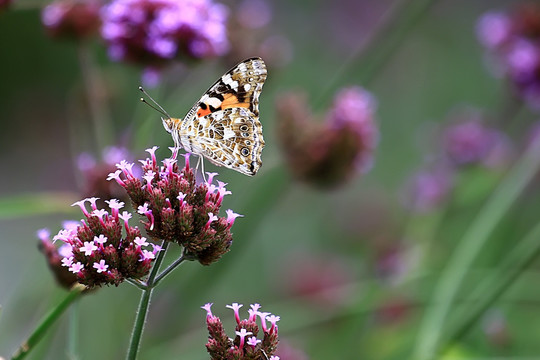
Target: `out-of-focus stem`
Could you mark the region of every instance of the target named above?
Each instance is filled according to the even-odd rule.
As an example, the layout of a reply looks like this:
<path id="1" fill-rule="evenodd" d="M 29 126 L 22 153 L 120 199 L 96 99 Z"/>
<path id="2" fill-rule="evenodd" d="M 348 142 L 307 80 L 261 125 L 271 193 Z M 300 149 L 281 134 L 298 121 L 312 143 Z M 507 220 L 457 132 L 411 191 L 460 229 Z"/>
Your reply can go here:
<path id="1" fill-rule="evenodd" d="M 10 359 L 16 360 L 24 359 L 45 335 L 50 328 L 55 322 L 72 303 L 79 298 L 79 297 L 86 288 L 84 285 L 76 284 L 61 302 L 47 314 L 29 337 L 19 348 Z"/>
<path id="2" fill-rule="evenodd" d="M 80 42 L 78 49 L 79 61 L 86 93 L 93 128 L 95 137 L 95 143 L 98 149 L 102 149 L 107 145 L 112 144 L 112 127 L 110 123 L 110 116 L 106 105 L 101 82 L 101 75 L 94 62 L 89 44 L 85 42 Z"/>

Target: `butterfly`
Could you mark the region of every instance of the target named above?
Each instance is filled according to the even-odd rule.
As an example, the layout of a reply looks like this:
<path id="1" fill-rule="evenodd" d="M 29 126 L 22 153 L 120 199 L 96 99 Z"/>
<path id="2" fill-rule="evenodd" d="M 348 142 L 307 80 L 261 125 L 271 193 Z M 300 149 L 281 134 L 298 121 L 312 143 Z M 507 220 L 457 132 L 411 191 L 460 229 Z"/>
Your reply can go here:
<path id="1" fill-rule="evenodd" d="M 163 125 L 167 132 L 171 133 L 175 146 L 184 148 L 188 152 L 205 158 L 217 166 L 224 166 L 249 176 L 255 175 L 262 165 L 261 154 L 265 144 L 262 131 L 262 126 L 259 120 L 259 98 L 264 83 L 267 77 L 267 70 L 264 62 L 261 58 L 256 57 L 243 60 L 217 80 L 192 107 L 183 119 L 172 117 L 140 87 L 139 89 L 149 97 L 159 108 L 152 107 L 167 117 L 162 117 Z M 151 106 L 142 97 L 141 100 Z"/>

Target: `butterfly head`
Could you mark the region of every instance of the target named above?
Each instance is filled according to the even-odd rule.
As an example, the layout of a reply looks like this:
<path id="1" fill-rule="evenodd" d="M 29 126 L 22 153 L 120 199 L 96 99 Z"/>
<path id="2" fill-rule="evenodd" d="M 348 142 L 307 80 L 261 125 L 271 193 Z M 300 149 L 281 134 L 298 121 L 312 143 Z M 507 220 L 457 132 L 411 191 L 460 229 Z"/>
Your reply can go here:
<path id="1" fill-rule="evenodd" d="M 162 117 L 161 119 L 164 127 L 167 132 L 171 134 L 175 144 L 177 147 L 180 143 L 180 139 L 179 136 L 178 125 L 181 124 L 181 119 L 177 118 L 167 117 Z"/>

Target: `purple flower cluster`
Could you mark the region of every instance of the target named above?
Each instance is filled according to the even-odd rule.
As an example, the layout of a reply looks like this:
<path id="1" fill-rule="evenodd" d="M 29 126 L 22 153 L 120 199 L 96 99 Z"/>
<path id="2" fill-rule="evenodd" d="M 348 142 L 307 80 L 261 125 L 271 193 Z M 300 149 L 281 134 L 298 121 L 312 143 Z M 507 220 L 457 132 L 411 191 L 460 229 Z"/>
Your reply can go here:
<path id="1" fill-rule="evenodd" d="M 226 306 L 234 311 L 234 314 L 237 325 L 235 331 L 236 336 L 233 340 L 227 336 L 225 332 L 220 318 L 212 314 L 211 308 L 212 304 L 210 302 L 201 308 L 207 311 L 206 321 L 209 333 L 209 339 L 206 346 L 212 360 L 256 360 L 260 359 L 279 360 L 278 356 L 274 355 L 277 349 L 278 339 L 278 328 L 276 324 L 281 318 L 266 312 L 260 312 L 260 304 L 252 304 L 248 310 L 249 316 L 247 319 L 240 320 L 239 309 L 244 305 L 236 303 Z M 260 319 L 263 335 L 262 340 L 258 339 L 259 327 L 256 319 Z"/>
<path id="2" fill-rule="evenodd" d="M 453 125 L 446 129 L 444 136 L 444 149 L 447 156 L 453 164 L 458 165 L 476 164 L 481 163 L 488 166 L 495 165 L 503 160 L 501 157 L 505 151 L 506 145 L 506 138 L 501 132 L 482 123 L 480 120 L 473 118 Z"/>
<path id="3" fill-rule="evenodd" d="M 119 212 L 125 204 L 114 199 L 107 201 L 110 209 L 110 213 L 104 209 L 99 209 L 96 204 L 97 198 L 88 198 L 72 204 L 81 208 L 85 218 L 79 222 L 69 222 L 64 224 L 65 228 L 61 230 L 53 238 L 54 242 L 60 240 L 65 244 L 59 249 L 59 253 L 62 257 L 61 264 L 77 277 L 78 282 L 90 288 L 107 284 L 118 285 L 126 279 L 139 279 L 148 274 L 157 252 L 162 249 L 158 246 L 147 242 L 137 227 L 131 227 L 128 222 L 133 215 L 127 211 Z M 88 202 L 90 206 L 90 211 L 86 208 Z"/>
<path id="4" fill-rule="evenodd" d="M 163 166 L 159 166 L 155 154 L 157 146 L 147 150 L 151 157 L 141 161 L 143 178 L 136 177 L 133 170 L 134 164 L 123 161 L 117 164 L 118 170 L 110 174 L 108 179 L 117 181 L 126 191 L 132 202 L 134 208 L 145 217 L 144 224 L 148 235 L 154 238 L 177 243 L 184 247 L 185 255 L 206 265 L 216 261 L 229 250 L 232 243 L 231 228 L 239 215 L 230 210 L 226 211 L 227 217 L 218 217 L 224 196 L 232 192 L 227 191 L 223 182 L 217 181 L 217 186 L 212 183 L 217 173 L 208 173 L 208 181 L 197 184 L 195 178 L 194 173 L 189 164 L 189 154 L 185 154 L 185 165 L 183 169 L 179 170 L 176 159 L 170 158 L 163 160 Z"/>
<path id="5" fill-rule="evenodd" d="M 374 120 L 374 114 L 376 107 L 376 102 L 372 95 L 361 87 L 352 87 L 343 89 L 336 94 L 333 106 L 329 111 L 323 124 L 313 120 L 304 97 L 297 94 L 288 94 L 278 101 L 278 118 L 281 128 L 280 134 L 283 147 L 292 172 L 301 180 L 323 187 L 330 187 L 338 185 L 351 178 L 354 174 L 367 172 L 371 167 L 373 160 L 373 155 L 378 139 L 378 130 Z"/>
<path id="6" fill-rule="evenodd" d="M 203 58 L 222 55 L 227 51 L 229 46 L 227 38 L 226 23 L 228 12 L 224 5 L 208 0 L 115 0 L 102 8 L 102 36 L 108 44 L 110 57 L 114 60 L 135 62 L 158 67 L 168 60 L 180 55 L 186 55 L 193 58 Z"/>
<path id="7" fill-rule="evenodd" d="M 510 141 L 504 133 L 494 127 L 486 125 L 484 115 L 473 109 L 463 109 L 452 113 L 449 119 L 450 124 L 442 131 L 441 140 L 437 146 L 441 147 L 435 152 L 439 162 L 430 168 L 422 170 L 412 177 L 408 185 L 406 200 L 407 205 L 416 211 L 425 212 L 431 210 L 446 200 L 454 185 L 454 173 L 461 168 L 469 166 L 480 166 L 497 170 L 505 167 L 512 158 L 512 149 Z"/>
<path id="8" fill-rule="evenodd" d="M 486 13 L 477 22 L 477 35 L 481 43 L 489 50 L 502 73 L 510 79 L 519 95 L 533 107 L 540 109 L 540 6 L 533 4 L 529 4 L 512 13 L 493 11 Z"/>
<path id="9" fill-rule="evenodd" d="M 41 15 L 43 24 L 51 36 L 58 37 L 66 37 L 78 39 L 88 37 L 96 34 L 99 28 L 101 22 L 100 17 L 100 8 L 101 6 L 99 1 L 91 0 L 78 1 L 72 0 L 59 0 L 48 5 L 44 8 Z"/>

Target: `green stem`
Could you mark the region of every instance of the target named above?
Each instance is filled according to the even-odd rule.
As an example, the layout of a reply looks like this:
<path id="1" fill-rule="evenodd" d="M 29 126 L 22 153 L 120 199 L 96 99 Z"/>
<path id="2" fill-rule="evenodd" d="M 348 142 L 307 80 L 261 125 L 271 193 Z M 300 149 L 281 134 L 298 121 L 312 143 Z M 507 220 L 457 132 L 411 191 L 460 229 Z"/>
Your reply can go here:
<path id="1" fill-rule="evenodd" d="M 156 277 L 154 281 L 154 286 L 157 286 L 160 281 L 164 278 L 172 271 L 176 268 L 187 259 L 184 255 L 180 256 L 176 261 L 171 264 L 162 272 L 158 275 Z"/>
<path id="2" fill-rule="evenodd" d="M 460 340 L 478 320 L 500 297 L 529 266 L 537 259 L 540 254 L 540 224 L 537 224 L 517 246 L 511 252 L 503 261 L 494 273 L 490 276 L 479 286 L 475 288 L 472 297 L 474 299 L 480 299 L 471 306 L 466 308 L 466 313 L 456 327 L 451 331 L 447 339 L 443 344 L 442 348 L 447 349 L 450 344 Z"/>
<path id="3" fill-rule="evenodd" d="M 143 289 L 137 313 L 131 337 L 128 353 L 126 359 L 131 360 L 136 360 L 137 355 L 148 312 L 150 301 L 155 283 L 154 281 L 164 258 L 169 243 L 164 241 L 162 244 L 162 251 L 159 252 L 157 257 L 148 277 L 146 289 Z"/>
<path id="4" fill-rule="evenodd" d="M 127 279 L 126 281 L 131 284 L 142 290 L 144 290 L 147 288 L 147 284 L 137 279 Z"/>
<path id="5" fill-rule="evenodd" d="M 509 171 L 506 177 L 480 211 L 475 220 L 464 235 L 442 273 L 436 286 L 432 298 L 432 306 L 428 307 L 420 327 L 415 352 L 414 359 L 425 360 L 434 358 L 438 350 L 438 346 L 445 321 L 458 291 L 469 268 L 488 240 L 490 235 L 500 220 L 528 183 L 540 168 L 540 142 L 534 142 L 518 161 Z"/>
<path id="6" fill-rule="evenodd" d="M 79 358 L 78 354 L 79 320 L 79 307 L 80 301 L 75 301 L 70 309 L 69 318 L 68 348 L 68 359 L 74 360 Z"/>
<path id="7" fill-rule="evenodd" d="M 79 297 L 86 288 L 84 285 L 76 284 L 61 302 L 47 314 L 29 337 L 10 358 L 13 360 L 17 360 L 24 359 L 37 344 L 68 307 Z"/>

